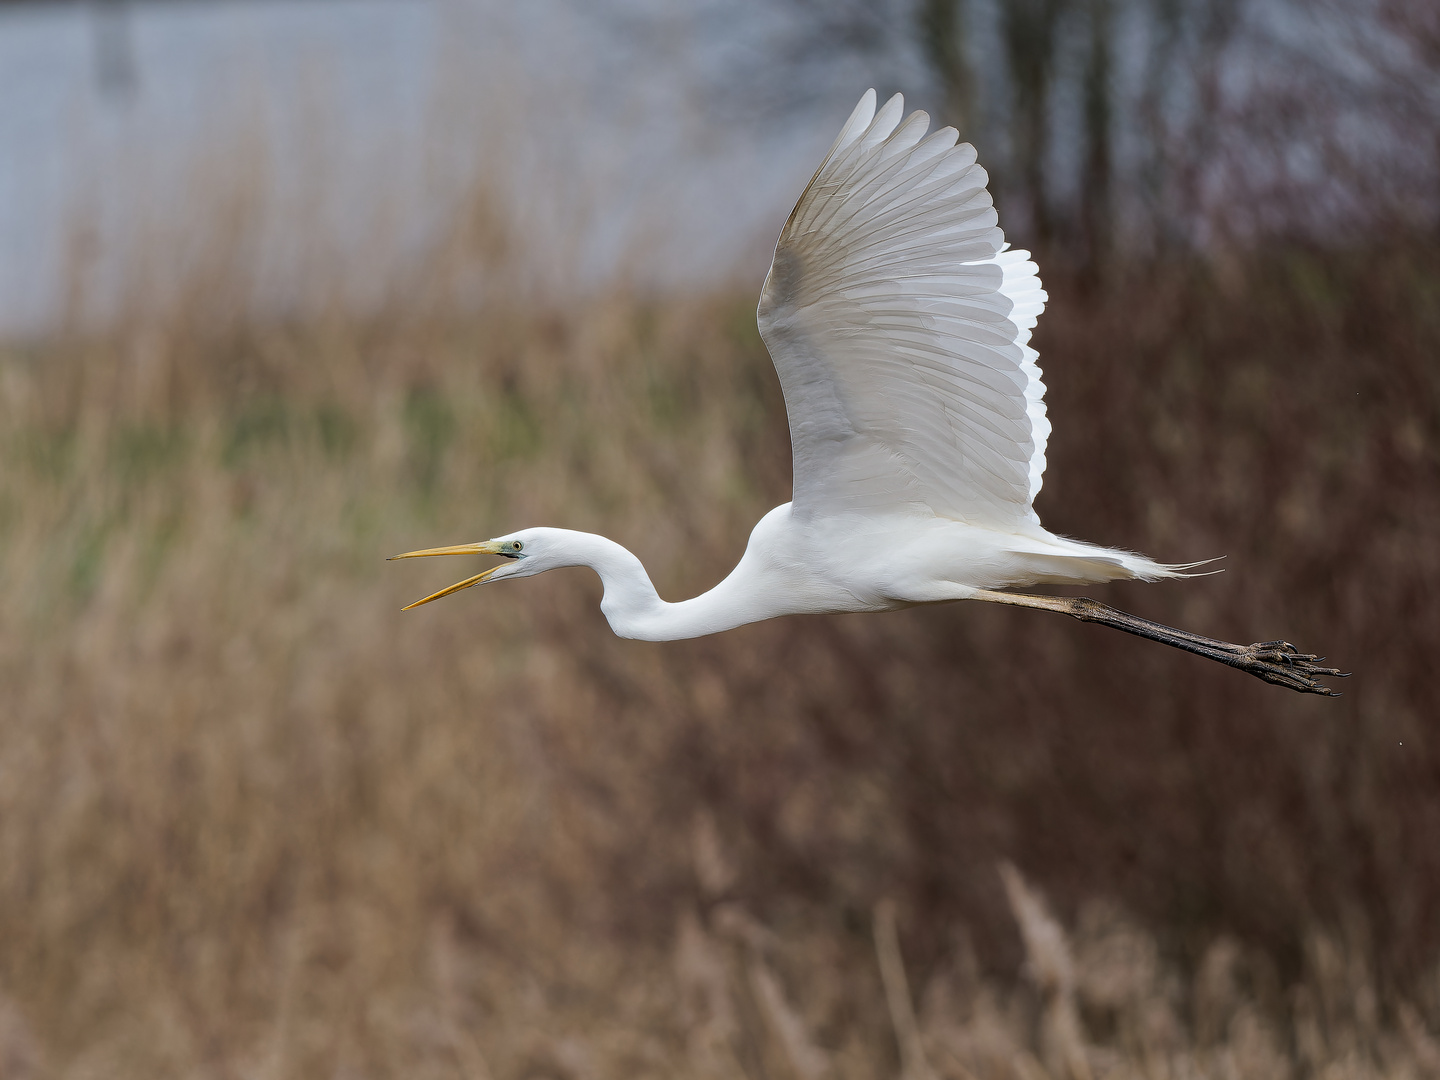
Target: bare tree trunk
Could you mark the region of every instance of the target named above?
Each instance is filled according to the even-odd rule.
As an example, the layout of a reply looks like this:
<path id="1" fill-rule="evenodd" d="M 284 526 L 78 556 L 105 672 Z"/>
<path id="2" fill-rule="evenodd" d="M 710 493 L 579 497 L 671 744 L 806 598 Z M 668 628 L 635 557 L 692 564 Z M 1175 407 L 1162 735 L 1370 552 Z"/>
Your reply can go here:
<path id="1" fill-rule="evenodd" d="M 1049 245 L 1054 231 L 1044 185 L 1045 159 L 1049 147 L 1048 100 L 1054 65 L 1056 24 L 1068 0 L 1011 0 L 1003 6 L 1003 31 L 1015 102 L 1015 133 L 1014 174 L 1021 188 L 1020 197 L 1027 203 L 1035 245 L 1043 248 Z"/>
<path id="2" fill-rule="evenodd" d="M 1224 101 L 1221 89 L 1221 70 L 1226 48 L 1240 19 L 1240 0 L 1194 0 L 1198 24 L 1193 32 L 1198 38 L 1193 69 L 1189 74 L 1199 105 L 1178 141 L 1178 153 L 1172 156 L 1171 187 L 1181 203 L 1171 211 L 1182 221 L 1191 222 L 1207 218 L 1224 235 L 1230 231 L 1226 218 L 1208 214 L 1202 189 L 1204 172 L 1221 150 L 1221 126 Z"/>
<path id="3" fill-rule="evenodd" d="M 1113 243 L 1111 124 L 1112 120 L 1111 69 L 1112 0 L 1089 0 L 1090 41 L 1084 78 L 1084 95 L 1086 138 L 1086 158 L 1082 180 L 1080 209 L 1086 277 L 1092 284 L 1104 277 Z"/>
<path id="4" fill-rule="evenodd" d="M 1181 33 L 1181 0 L 1150 0 L 1148 14 L 1154 39 L 1145 67 L 1145 76 L 1139 106 L 1140 119 L 1148 139 L 1138 176 L 1138 194 L 1143 200 L 1148 218 L 1147 224 L 1156 257 L 1162 257 L 1177 246 L 1179 231 L 1167 211 L 1167 194 L 1172 180 L 1169 130 L 1166 112 Z"/>
<path id="5" fill-rule="evenodd" d="M 964 141 L 974 141 L 979 120 L 975 113 L 975 78 L 969 64 L 965 46 L 965 16 L 966 0 L 924 0 L 920 12 L 920 30 L 923 44 L 932 65 L 941 80 L 945 97 L 945 122 L 956 127 Z"/>

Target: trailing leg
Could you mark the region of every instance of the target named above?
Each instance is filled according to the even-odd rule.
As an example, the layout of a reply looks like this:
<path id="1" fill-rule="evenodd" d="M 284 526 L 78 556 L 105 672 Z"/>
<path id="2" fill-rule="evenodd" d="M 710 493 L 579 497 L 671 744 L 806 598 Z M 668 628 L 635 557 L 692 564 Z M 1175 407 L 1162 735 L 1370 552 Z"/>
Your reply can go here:
<path id="1" fill-rule="evenodd" d="M 1298 691 L 1333 696 L 1336 692 L 1315 680 L 1316 676 L 1345 677 L 1349 674 L 1336 669 L 1318 666 L 1324 657 L 1299 652 L 1295 646 L 1285 641 L 1270 641 L 1243 646 L 1194 634 L 1135 616 L 1086 597 L 1059 597 L 980 590 L 972 598 L 994 603 L 1059 612 L 1086 622 L 1092 622 L 1163 643 L 1238 668 L 1266 681 Z"/>

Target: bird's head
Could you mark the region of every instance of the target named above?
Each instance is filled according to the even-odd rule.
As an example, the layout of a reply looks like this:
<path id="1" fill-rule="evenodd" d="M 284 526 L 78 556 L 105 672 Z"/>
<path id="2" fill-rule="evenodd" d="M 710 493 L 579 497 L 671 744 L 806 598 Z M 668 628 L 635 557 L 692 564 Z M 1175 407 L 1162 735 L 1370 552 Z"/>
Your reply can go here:
<path id="1" fill-rule="evenodd" d="M 502 557 L 505 561 L 406 606 L 405 611 L 472 586 L 501 579 L 526 577 L 566 564 L 559 559 L 560 551 L 550 534 L 560 530 L 533 529 L 482 542 L 413 551 L 390 556 L 390 560 L 445 555 L 492 555 Z"/>

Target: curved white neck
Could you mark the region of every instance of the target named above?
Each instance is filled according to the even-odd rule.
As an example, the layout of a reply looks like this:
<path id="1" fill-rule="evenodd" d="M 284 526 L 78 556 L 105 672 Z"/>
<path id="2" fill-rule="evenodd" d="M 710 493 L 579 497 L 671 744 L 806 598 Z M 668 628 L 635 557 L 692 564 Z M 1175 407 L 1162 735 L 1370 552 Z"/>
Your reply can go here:
<path id="1" fill-rule="evenodd" d="M 706 593 L 686 601 L 671 604 L 661 599 L 640 560 L 623 546 L 600 535 L 567 531 L 565 565 L 589 566 L 599 575 L 605 589 L 600 608 L 619 637 L 652 641 L 675 640 L 710 634 L 795 611 L 789 604 L 776 605 L 786 595 L 783 589 L 765 587 L 765 574 L 747 547 L 746 556 L 724 580 Z"/>

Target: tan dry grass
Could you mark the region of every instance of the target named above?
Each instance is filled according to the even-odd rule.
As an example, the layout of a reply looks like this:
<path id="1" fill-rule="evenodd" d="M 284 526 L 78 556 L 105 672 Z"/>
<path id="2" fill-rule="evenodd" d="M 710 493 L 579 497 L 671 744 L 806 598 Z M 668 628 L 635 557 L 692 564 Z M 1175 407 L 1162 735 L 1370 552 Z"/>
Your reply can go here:
<path id="1" fill-rule="evenodd" d="M 1371 269 L 1311 258 L 1260 310 L 1182 273 L 1087 306 L 1059 285 L 1047 354 L 1058 430 L 1043 513 L 1055 527 L 1181 559 L 1230 548 L 1237 564 L 1225 578 L 1113 600 L 1230 637 L 1288 631 L 1360 670 L 1354 693 L 1331 714 L 1235 675 L 1069 624 L 967 609 L 768 624 L 670 647 L 615 641 L 597 611 L 597 584 L 578 572 L 472 593 L 402 616 L 399 605 L 460 574 L 453 566 L 383 564 L 389 552 L 549 522 L 607 532 L 642 554 L 665 596 L 699 591 L 729 568 L 753 520 L 787 493 L 784 413 L 745 303 L 596 303 L 564 318 L 541 310 L 274 325 L 188 319 L 6 354 L 0 364 L 0 668 L 0 1060 L 9 1076 L 879 1076 L 904 1067 L 911 1076 L 1435 1076 L 1435 885 L 1424 824 L 1435 812 L 1424 671 L 1433 613 L 1412 612 L 1409 637 L 1379 632 L 1436 573 L 1434 550 L 1416 547 L 1436 509 L 1435 383 L 1425 353 L 1431 263 L 1342 302 L 1303 275 L 1368 282 Z M 1026 867 L 1074 918 L 1060 919 L 1017 873 L 1002 887 L 999 857 Z M 1391 369 L 1356 365 L 1379 319 Z"/>
<path id="2" fill-rule="evenodd" d="M 585 914 L 598 852 L 623 844 L 624 791 L 569 794 L 550 759 L 585 756 L 596 769 L 627 752 L 596 726 L 558 645 L 534 647 L 537 619 L 601 623 L 582 598 L 546 587 L 414 619 L 397 611 L 425 583 L 383 565 L 383 554 L 437 535 L 468 536 L 485 522 L 558 519 L 615 528 L 642 549 L 685 545 L 624 524 L 653 517 L 680 476 L 706 477 L 704 493 L 685 500 L 696 529 L 742 541 L 753 495 L 735 449 L 763 416 L 722 355 L 736 346 L 689 341 L 693 372 L 662 383 L 645 356 L 670 344 L 665 323 L 599 309 L 578 325 L 527 327 L 521 338 L 492 320 L 485 337 L 383 344 L 367 358 L 354 340 L 189 341 L 157 359 L 131 341 L 112 352 L 94 344 L 8 366 L 4 652 L 5 986 L 20 989 L 57 1066 L 112 1075 L 188 1070 L 209 1059 L 308 1074 L 358 1054 L 369 1071 L 387 1047 L 400 1074 L 414 1076 L 412 1042 L 435 1043 L 439 1062 L 467 1053 L 448 1013 L 425 1014 L 432 977 L 466 986 L 477 976 L 452 956 L 455 938 L 495 940 L 511 1053 L 526 1022 L 543 1032 L 556 973 L 577 968 L 565 955 L 537 959 L 526 945 L 571 922 L 581 937 L 576 977 L 596 964 L 589 993 L 624 983 L 625 954 L 591 950 L 609 905 Z M 148 395 L 134 390 L 126 364 L 166 364 Z M 645 679 L 648 659 L 635 653 L 616 676 Z M 736 403 L 725 412 L 697 410 L 688 393 Z M 633 459 L 664 452 L 639 478 Z M 366 360 L 387 369 L 366 381 Z M 557 709 L 576 721 L 551 728 Z"/>

